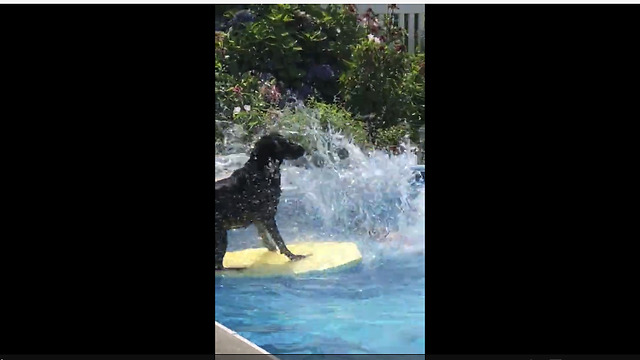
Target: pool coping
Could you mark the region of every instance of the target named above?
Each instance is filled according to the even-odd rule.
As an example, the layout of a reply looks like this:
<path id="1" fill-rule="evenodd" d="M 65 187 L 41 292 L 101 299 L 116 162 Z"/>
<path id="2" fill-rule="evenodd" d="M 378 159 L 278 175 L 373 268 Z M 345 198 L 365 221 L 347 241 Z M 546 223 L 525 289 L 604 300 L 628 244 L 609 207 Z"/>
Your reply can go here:
<path id="1" fill-rule="evenodd" d="M 238 334 L 234 331 L 215 321 L 215 354 L 232 354 L 255 355 L 269 355 L 265 358 L 268 360 L 279 360 L 279 359 L 245 338 Z"/>

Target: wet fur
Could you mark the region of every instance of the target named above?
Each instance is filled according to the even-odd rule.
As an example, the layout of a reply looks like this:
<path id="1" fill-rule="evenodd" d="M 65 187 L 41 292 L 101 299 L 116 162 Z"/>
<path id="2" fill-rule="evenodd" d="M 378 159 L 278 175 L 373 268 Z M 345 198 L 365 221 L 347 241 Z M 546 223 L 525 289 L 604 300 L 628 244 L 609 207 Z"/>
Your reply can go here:
<path id="1" fill-rule="evenodd" d="M 280 166 L 284 159 L 296 159 L 304 154 L 304 148 L 287 140 L 278 134 L 272 134 L 262 137 L 255 145 L 249 159 L 242 168 L 236 170 L 227 178 L 215 182 L 215 236 L 216 240 L 215 253 L 215 262 L 216 270 L 223 270 L 223 260 L 227 247 L 227 230 L 239 228 L 245 228 L 254 223 L 264 245 L 271 251 L 278 250 L 292 260 L 304 259 L 304 255 L 293 255 L 286 246 L 284 241 L 280 235 L 275 219 L 281 193 Z M 269 235 L 273 241 L 269 241 Z"/>

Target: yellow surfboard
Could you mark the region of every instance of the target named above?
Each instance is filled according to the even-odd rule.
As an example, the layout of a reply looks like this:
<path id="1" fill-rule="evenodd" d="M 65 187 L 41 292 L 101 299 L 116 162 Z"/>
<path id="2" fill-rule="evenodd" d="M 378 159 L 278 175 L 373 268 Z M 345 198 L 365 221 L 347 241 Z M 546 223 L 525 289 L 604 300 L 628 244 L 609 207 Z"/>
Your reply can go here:
<path id="1" fill-rule="evenodd" d="M 287 245 L 290 251 L 297 255 L 308 255 L 303 260 L 291 261 L 284 255 L 275 252 L 271 252 L 264 248 L 248 249 L 226 253 L 223 264 L 227 268 L 238 268 L 242 270 L 232 270 L 216 271 L 216 276 L 272 276 L 293 275 L 339 268 L 357 264 L 362 260 L 362 256 L 355 243 L 345 242 L 306 242 Z"/>

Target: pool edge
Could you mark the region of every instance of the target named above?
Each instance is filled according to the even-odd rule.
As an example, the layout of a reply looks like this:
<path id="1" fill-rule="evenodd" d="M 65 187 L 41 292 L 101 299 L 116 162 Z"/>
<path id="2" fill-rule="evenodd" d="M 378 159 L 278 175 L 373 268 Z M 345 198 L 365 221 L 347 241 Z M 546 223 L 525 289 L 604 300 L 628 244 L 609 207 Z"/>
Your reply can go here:
<path id="1" fill-rule="evenodd" d="M 277 360 L 279 359 L 250 341 L 238 334 L 234 331 L 215 321 L 215 354 L 233 354 L 256 355 L 268 355 L 267 360 Z"/>

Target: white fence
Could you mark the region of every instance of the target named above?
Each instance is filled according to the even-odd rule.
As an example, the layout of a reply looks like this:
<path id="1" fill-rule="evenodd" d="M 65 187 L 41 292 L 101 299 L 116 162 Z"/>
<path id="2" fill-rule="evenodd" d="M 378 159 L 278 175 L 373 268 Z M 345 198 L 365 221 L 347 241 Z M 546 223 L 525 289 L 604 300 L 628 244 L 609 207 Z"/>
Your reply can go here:
<path id="1" fill-rule="evenodd" d="M 394 23 L 400 27 L 407 30 L 408 35 L 405 42 L 407 46 L 408 51 L 413 53 L 417 50 L 424 52 L 425 46 L 425 4 L 397 4 L 398 9 L 394 10 Z M 356 4 L 359 14 L 364 14 L 370 7 L 374 13 L 382 17 L 382 15 L 387 14 L 388 8 L 388 4 Z"/>

